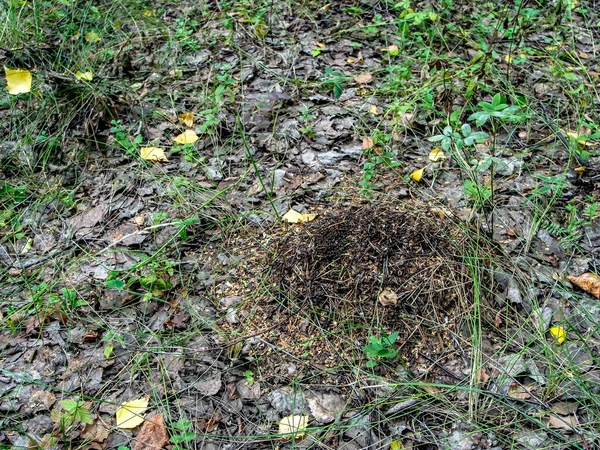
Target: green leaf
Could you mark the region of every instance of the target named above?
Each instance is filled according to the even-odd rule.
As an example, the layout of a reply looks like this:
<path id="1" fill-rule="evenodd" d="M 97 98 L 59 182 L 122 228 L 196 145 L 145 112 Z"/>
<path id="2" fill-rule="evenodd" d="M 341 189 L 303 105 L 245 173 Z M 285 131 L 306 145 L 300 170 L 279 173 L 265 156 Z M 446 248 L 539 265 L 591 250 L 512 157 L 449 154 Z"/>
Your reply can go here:
<path id="1" fill-rule="evenodd" d="M 114 279 L 116 280 L 110 280 L 106 281 L 106 286 L 107 288 L 120 290 L 126 285 L 125 281 L 118 279 Z"/>
<path id="2" fill-rule="evenodd" d="M 372 360 L 369 360 L 368 362 L 367 360 L 366 367 L 371 368 L 375 367 L 377 365 L 376 361 Z"/>
<path id="3" fill-rule="evenodd" d="M 80 402 L 71 400 L 63 400 L 59 402 L 60 406 L 65 410 L 70 413 L 72 413 L 80 406 Z"/>
<path id="4" fill-rule="evenodd" d="M 390 344 L 394 344 L 396 341 L 399 335 L 399 332 L 394 332 L 390 334 L 387 339 Z"/>
<path id="5" fill-rule="evenodd" d="M 93 424 L 93 419 L 91 413 L 87 409 L 83 407 L 78 407 L 80 408 L 76 409 L 74 415 L 76 419 L 83 423 L 89 424 Z"/>
<path id="6" fill-rule="evenodd" d="M 338 99 L 340 98 L 342 94 L 342 90 L 341 86 L 337 83 L 335 83 L 333 89 L 334 96 L 337 100 Z"/>
<path id="7" fill-rule="evenodd" d="M 472 131 L 471 126 L 468 124 L 466 123 L 461 126 L 461 130 L 464 137 L 466 138 L 470 136 Z"/>

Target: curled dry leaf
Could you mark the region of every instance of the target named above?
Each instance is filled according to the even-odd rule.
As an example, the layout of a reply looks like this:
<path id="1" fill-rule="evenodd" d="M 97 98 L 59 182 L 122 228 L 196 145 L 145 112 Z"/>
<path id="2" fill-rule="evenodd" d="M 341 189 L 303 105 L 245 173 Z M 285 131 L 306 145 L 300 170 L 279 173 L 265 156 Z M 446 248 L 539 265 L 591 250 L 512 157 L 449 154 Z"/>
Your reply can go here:
<path id="1" fill-rule="evenodd" d="M 396 293 L 391 289 L 390 288 L 386 288 L 381 292 L 380 292 L 378 296 L 378 300 L 382 306 L 387 306 L 396 305 L 398 302 L 398 297 Z"/>
<path id="2" fill-rule="evenodd" d="M 418 182 L 421 180 L 424 172 L 424 168 L 422 168 L 415 171 L 410 174 L 410 178 L 415 181 Z"/>
<path id="3" fill-rule="evenodd" d="M 362 74 L 355 77 L 354 80 L 359 84 L 367 84 L 371 82 L 373 80 L 373 76 L 372 75 L 367 73 L 368 74 Z"/>
<path id="4" fill-rule="evenodd" d="M 589 293 L 597 298 L 600 298 L 600 275 L 591 272 L 587 272 L 577 277 L 572 276 L 568 276 L 568 280 L 579 287 L 583 290 Z"/>
<path id="5" fill-rule="evenodd" d="M 560 326 L 555 326 L 550 328 L 549 333 L 552 338 L 556 343 L 560 345 L 564 343 L 566 339 L 567 335 L 567 334 L 564 328 Z"/>
<path id="6" fill-rule="evenodd" d="M 182 113 L 179 118 L 180 122 L 188 127 L 192 127 L 194 122 L 194 117 L 192 113 Z"/>
<path id="7" fill-rule="evenodd" d="M 158 414 L 145 421 L 136 439 L 134 450 L 159 450 L 169 443 L 169 439 L 167 431 L 164 424 L 163 414 Z"/>
<path id="8" fill-rule="evenodd" d="M 371 149 L 374 145 L 374 143 L 372 137 L 367 136 L 363 138 L 362 145 L 362 149 L 365 150 Z"/>
<path id="9" fill-rule="evenodd" d="M 551 428 L 567 430 L 571 430 L 577 426 L 578 426 L 578 422 L 575 416 L 572 415 L 566 416 L 550 415 L 546 424 Z"/>
<path id="10" fill-rule="evenodd" d="M 445 154 L 442 149 L 438 148 L 433 148 L 429 155 L 429 160 L 433 162 L 438 162 L 443 161 L 447 159 Z"/>

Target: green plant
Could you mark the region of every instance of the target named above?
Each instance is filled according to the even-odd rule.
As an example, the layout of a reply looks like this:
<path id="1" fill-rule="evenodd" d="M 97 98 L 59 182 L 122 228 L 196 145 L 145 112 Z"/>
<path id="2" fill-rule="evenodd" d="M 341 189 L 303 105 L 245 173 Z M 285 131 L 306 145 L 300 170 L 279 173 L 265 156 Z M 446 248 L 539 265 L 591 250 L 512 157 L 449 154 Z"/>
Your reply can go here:
<path id="1" fill-rule="evenodd" d="M 184 419 L 179 420 L 171 424 L 173 431 L 170 439 L 172 444 L 174 444 L 173 449 L 176 450 L 183 450 L 186 448 L 186 444 L 188 444 L 195 439 L 196 435 L 192 430 L 192 423 Z"/>
<path id="2" fill-rule="evenodd" d="M 132 139 L 128 133 L 124 129 L 120 121 L 118 120 L 112 120 L 110 124 L 114 125 L 110 128 L 110 132 L 114 134 L 114 141 L 125 150 L 128 155 L 133 156 L 139 156 L 139 151 L 140 145 L 143 141 L 143 137 L 140 133 Z"/>
<path id="3" fill-rule="evenodd" d="M 57 445 L 60 436 L 66 441 L 69 433 L 72 427 L 82 424 L 93 424 L 93 419 L 88 406 L 83 401 L 67 400 L 63 400 L 59 402 L 60 408 L 56 408 L 51 411 L 50 416 L 53 422 L 57 425 L 58 429 L 55 429 L 52 433 L 48 433 L 44 435 L 39 443 L 39 447 L 44 449 L 51 448 Z"/>
<path id="4" fill-rule="evenodd" d="M 399 332 L 393 332 L 387 336 L 383 336 L 379 338 L 373 336 L 369 337 L 370 343 L 363 347 L 363 351 L 368 356 L 369 360 L 366 364 L 367 367 L 372 368 L 376 366 L 381 359 L 394 359 L 398 354 L 397 350 L 393 346 L 399 336 Z"/>
<path id="5" fill-rule="evenodd" d="M 346 78 L 341 72 L 335 71 L 331 68 L 327 67 L 321 77 L 322 86 L 328 89 L 331 89 L 335 98 L 338 99 L 341 97 L 343 90 L 343 86 L 346 80 Z"/>
<path id="6" fill-rule="evenodd" d="M 244 376 L 248 385 L 251 386 L 255 381 L 254 374 L 252 371 L 248 370 L 247 370 L 243 372 L 243 374 Z"/>

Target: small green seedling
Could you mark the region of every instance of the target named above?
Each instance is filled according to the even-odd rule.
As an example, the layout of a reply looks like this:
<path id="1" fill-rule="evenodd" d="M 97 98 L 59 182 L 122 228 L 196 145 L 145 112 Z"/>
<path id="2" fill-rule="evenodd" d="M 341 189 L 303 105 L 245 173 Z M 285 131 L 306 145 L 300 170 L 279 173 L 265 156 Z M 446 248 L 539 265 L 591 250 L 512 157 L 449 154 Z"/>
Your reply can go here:
<path id="1" fill-rule="evenodd" d="M 366 364 L 367 367 L 372 368 L 376 366 L 381 359 L 394 359 L 398 354 L 397 350 L 393 348 L 393 346 L 399 336 L 399 332 L 394 332 L 389 335 L 378 338 L 373 336 L 369 337 L 371 343 L 362 348 L 369 360 Z"/>

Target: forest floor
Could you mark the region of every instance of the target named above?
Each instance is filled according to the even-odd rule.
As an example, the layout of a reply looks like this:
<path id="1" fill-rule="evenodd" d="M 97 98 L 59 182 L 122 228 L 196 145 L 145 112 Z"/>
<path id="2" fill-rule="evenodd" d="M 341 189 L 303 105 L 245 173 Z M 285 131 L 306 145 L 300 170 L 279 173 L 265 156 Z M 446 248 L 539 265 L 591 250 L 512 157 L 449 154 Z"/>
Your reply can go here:
<path id="1" fill-rule="evenodd" d="M 600 447 L 600 163 L 600 4 L 595 0 L 489 2 L 456 0 L 324 2 L 105 0 L 7 1 L 0 11 L 0 60 L 8 72 L 32 79 L 30 91 L 10 95 L 11 86 L 0 82 L 0 448 L 56 448 L 140 450 L 227 449 L 591 449 Z"/>

